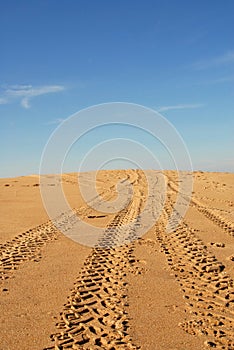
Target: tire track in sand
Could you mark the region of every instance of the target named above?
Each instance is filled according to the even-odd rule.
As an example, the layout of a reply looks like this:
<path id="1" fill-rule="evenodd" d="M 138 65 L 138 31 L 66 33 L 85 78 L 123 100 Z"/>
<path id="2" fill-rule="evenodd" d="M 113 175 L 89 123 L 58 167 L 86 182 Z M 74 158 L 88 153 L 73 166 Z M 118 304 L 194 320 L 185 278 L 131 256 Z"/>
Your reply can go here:
<path id="1" fill-rule="evenodd" d="M 54 241 L 58 238 L 58 232 L 54 225 L 49 221 L 25 232 L 16 236 L 15 238 L 0 245 L 0 280 L 4 280 L 10 277 L 14 271 L 18 269 L 22 263 L 30 260 L 34 261 L 38 261 L 41 257 L 41 249 L 46 243 Z"/>
<path id="2" fill-rule="evenodd" d="M 205 343 L 208 347 L 213 348 L 230 350 L 234 349 L 234 285 L 233 280 L 225 271 L 225 265 L 218 261 L 201 240 L 196 236 L 195 231 L 190 228 L 184 221 L 174 230 L 172 221 L 172 234 L 165 234 L 166 225 L 172 209 L 172 205 L 169 200 L 166 204 L 162 215 L 156 226 L 155 235 L 167 257 L 168 263 L 181 287 L 183 295 L 187 305 L 187 312 L 191 315 L 189 320 L 179 325 L 187 332 L 194 335 L 202 334 L 208 337 Z"/>
<path id="3" fill-rule="evenodd" d="M 123 278 L 134 260 L 132 248 L 126 246 L 125 249 L 94 249 L 91 255 L 86 260 L 82 271 L 75 284 L 71 294 L 60 315 L 61 319 L 57 326 L 60 332 L 51 336 L 55 343 L 53 346 L 46 349 L 109 349 L 113 350 L 120 349 L 140 349 L 133 344 L 128 332 L 128 316 L 125 307 L 127 304 L 127 296 L 126 283 Z"/>
<path id="4" fill-rule="evenodd" d="M 59 228 L 63 232 L 69 231 L 77 221 L 77 215 L 81 217 L 88 217 L 92 212 L 92 206 L 98 202 L 99 198 L 95 197 L 85 206 L 78 208 L 72 208 L 68 213 L 63 213 L 52 222 L 51 220 L 26 231 L 21 233 L 11 240 L 10 240 L 5 243 L 0 244 L 0 280 L 4 280 L 10 278 L 13 274 L 24 262 L 31 261 L 38 262 L 42 257 L 41 250 L 46 244 L 59 239 L 60 235 Z M 110 191 L 106 193 L 100 193 L 107 200 L 111 200 Z"/>
<path id="5" fill-rule="evenodd" d="M 98 247 L 93 248 L 92 252 L 86 260 L 69 297 L 60 315 L 60 320 L 57 324 L 59 332 L 50 336 L 54 344 L 44 350 L 53 349 L 59 350 L 64 349 L 115 350 L 140 349 L 140 347 L 135 345 L 129 334 L 128 315 L 126 309 L 128 304 L 127 293 L 127 283 L 125 279 L 126 274 L 130 272 L 134 273 L 138 273 L 141 268 L 136 266 L 136 260 L 134 254 L 134 244 L 133 240 L 137 238 L 138 219 L 134 220 L 140 213 L 142 205 L 142 199 L 140 195 L 136 195 L 130 202 L 127 207 L 119 212 L 107 226 L 104 234 L 99 242 Z M 128 228 L 124 225 L 131 223 Z M 123 244 L 125 240 L 127 243 Z"/>
<path id="6" fill-rule="evenodd" d="M 185 200 L 190 201 L 190 205 L 194 207 L 206 217 L 221 228 L 232 236 L 234 236 L 234 223 L 229 219 L 225 218 L 224 214 L 223 216 L 221 210 L 217 208 L 210 208 L 206 206 L 205 206 L 201 203 L 197 199 L 193 198 L 191 200 L 185 195 L 181 194 L 184 198 Z M 168 186 L 173 192 L 178 193 L 178 187 L 176 183 L 168 176 L 167 175 L 168 181 Z"/>
<path id="7" fill-rule="evenodd" d="M 192 202 L 193 206 L 206 217 L 209 219 L 221 228 L 225 230 L 227 232 L 232 236 L 234 237 L 234 225 L 232 221 L 226 219 L 223 215 L 218 212 L 219 210 L 215 208 L 209 208 L 200 204 L 198 201 L 194 199 Z"/>

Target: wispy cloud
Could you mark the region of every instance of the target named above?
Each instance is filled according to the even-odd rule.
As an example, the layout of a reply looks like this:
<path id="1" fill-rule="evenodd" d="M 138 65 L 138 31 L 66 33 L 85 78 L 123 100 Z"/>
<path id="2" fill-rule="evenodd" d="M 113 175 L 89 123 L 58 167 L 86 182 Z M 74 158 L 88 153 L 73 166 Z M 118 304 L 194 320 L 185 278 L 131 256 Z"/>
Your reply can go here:
<path id="1" fill-rule="evenodd" d="M 6 98 L 2 97 L 0 97 L 0 105 L 3 104 L 7 104 L 8 102 Z"/>
<path id="2" fill-rule="evenodd" d="M 157 111 L 160 112 L 172 110 L 178 110 L 189 109 L 193 109 L 200 108 L 204 106 L 203 104 L 177 104 L 179 105 L 175 105 L 163 106 L 158 108 Z"/>
<path id="3" fill-rule="evenodd" d="M 32 99 L 35 97 L 48 94 L 51 93 L 57 93 L 62 91 L 66 88 L 65 87 L 61 85 L 49 85 L 37 87 L 33 87 L 32 85 L 14 85 L 5 89 L 0 97 L 0 104 L 9 104 L 16 101 L 20 101 L 22 107 L 27 109 L 31 106 L 30 104 Z"/>
<path id="4" fill-rule="evenodd" d="M 196 62 L 192 64 L 192 67 L 197 70 L 201 70 L 214 67 L 220 66 L 226 64 L 234 63 L 234 51 L 229 51 L 224 54 L 216 57 L 213 57 L 209 59 Z"/>

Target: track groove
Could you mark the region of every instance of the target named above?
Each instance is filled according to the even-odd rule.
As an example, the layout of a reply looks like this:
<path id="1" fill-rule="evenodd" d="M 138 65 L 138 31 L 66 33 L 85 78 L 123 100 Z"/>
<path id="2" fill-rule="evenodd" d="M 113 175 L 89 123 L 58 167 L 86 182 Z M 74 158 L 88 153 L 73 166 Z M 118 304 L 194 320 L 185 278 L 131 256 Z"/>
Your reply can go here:
<path id="1" fill-rule="evenodd" d="M 200 203 L 197 199 L 193 198 L 190 203 L 190 206 L 192 206 L 195 208 L 214 223 L 217 225 L 232 236 L 234 236 L 234 224 L 231 220 L 226 218 L 224 214 L 225 213 L 230 215 L 230 212 L 216 208 L 207 207 Z M 174 193 L 178 193 L 178 185 L 171 178 L 167 176 L 168 180 L 168 186 Z M 190 198 L 185 197 L 184 195 L 184 199 L 190 200 Z"/>
<path id="2" fill-rule="evenodd" d="M 24 262 L 31 261 L 37 262 L 42 258 L 41 251 L 43 246 L 58 239 L 61 235 L 59 229 L 63 232 L 69 231 L 77 221 L 77 214 L 82 217 L 88 217 L 92 211 L 92 205 L 96 204 L 99 198 L 93 198 L 87 205 L 79 208 L 72 208 L 69 212 L 61 214 L 61 215 L 52 221 L 51 220 L 26 231 L 21 233 L 11 240 L 10 240 L 5 243 L 0 244 L 0 280 L 5 280 L 12 276 L 14 271 L 18 269 Z M 101 194 L 106 200 L 110 200 L 110 191 Z"/>
<path id="3" fill-rule="evenodd" d="M 4 280 L 8 278 L 12 275 L 13 271 L 18 269 L 22 263 L 30 260 L 34 261 L 38 261 L 41 257 L 41 249 L 46 243 L 51 242 L 58 239 L 58 231 L 51 222 L 49 222 L 44 224 L 40 225 L 21 234 L 20 234 L 10 241 L 0 245 L 0 279 Z"/>
<path id="4" fill-rule="evenodd" d="M 179 325 L 187 332 L 194 335 L 202 334 L 207 336 L 206 345 L 213 348 L 230 350 L 234 349 L 234 284 L 232 279 L 225 271 L 225 265 L 217 260 L 215 256 L 211 253 L 205 245 L 196 235 L 194 231 L 184 221 L 169 235 L 165 235 L 165 228 L 172 209 L 172 205 L 169 200 L 166 204 L 165 209 L 160 219 L 156 225 L 156 237 L 160 244 L 163 252 L 166 254 L 169 266 L 174 272 L 176 278 L 180 284 L 183 295 L 187 305 L 187 312 L 192 315 L 189 320 Z"/>
<path id="5" fill-rule="evenodd" d="M 136 196 L 134 202 L 132 199 L 126 208 L 120 211 L 107 226 L 104 234 L 85 262 L 69 297 L 60 315 L 60 320 L 57 324 L 59 332 L 50 336 L 55 344 L 45 349 L 87 349 L 91 350 L 104 349 L 114 350 L 141 349 L 134 344 L 128 332 L 129 325 L 128 324 L 129 318 L 126 309 L 128 304 L 126 274 L 130 272 L 135 273 L 139 272 L 134 254 L 134 243 L 130 242 L 137 238 L 138 221 L 133 221 L 140 212 L 142 203 L 140 196 Z M 123 225 L 134 222 L 127 228 Z M 125 241 L 130 243 L 124 244 Z"/>

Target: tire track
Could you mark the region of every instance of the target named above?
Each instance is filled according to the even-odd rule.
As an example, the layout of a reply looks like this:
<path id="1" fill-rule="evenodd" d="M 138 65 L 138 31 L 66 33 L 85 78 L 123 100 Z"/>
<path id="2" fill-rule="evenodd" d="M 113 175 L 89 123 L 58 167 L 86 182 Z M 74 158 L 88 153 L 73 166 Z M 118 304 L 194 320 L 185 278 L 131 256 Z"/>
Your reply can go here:
<path id="1" fill-rule="evenodd" d="M 44 223 L 26 231 L 18 235 L 14 238 L 0 245 L 0 280 L 4 280 L 12 276 L 12 273 L 20 267 L 25 261 L 34 261 L 38 262 L 42 257 L 41 250 L 48 243 L 58 240 L 61 236 L 60 229 L 63 233 L 68 231 L 76 224 L 79 219 L 78 216 L 83 217 L 88 217 L 92 212 L 92 208 L 89 207 L 73 208 L 69 212 L 61 214 L 57 219 Z"/>
<path id="2" fill-rule="evenodd" d="M 12 275 L 13 271 L 18 269 L 22 263 L 30 260 L 35 261 L 39 261 L 41 258 L 41 248 L 46 244 L 50 242 L 54 241 L 58 239 L 58 231 L 50 221 L 45 223 L 16 236 L 15 238 L 0 245 L 0 279 L 4 280 L 8 278 Z"/>
<path id="3" fill-rule="evenodd" d="M 218 209 L 215 209 L 209 208 L 200 204 L 197 200 L 192 200 L 192 203 L 194 207 L 206 217 L 230 234 L 232 236 L 234 236 L 234 225 L 232 221 L 227 221 L 227 220 L 224 216 L 217 213 Z"/>
<path id="4" fill-rule="evenodd" d="M 202 241 L 195 235 L 194 231 L 183 222 L 169 235 L 165 234 L 166 225 L 172 209 L 172 204 L 168 201 L 161 217 L 156 226 L 155 235 L 161 246 L 162 251 L 166 254 L 169 266 L 174 272 L 176 278 L 180 284 L 184 298 L 186 301 L 188 313 L 191 315 L 189 320 L 179 325 L 187 332 L 194 335 L 198 335 L 202 334 L 207 336 L 207 340 L 205 343 L 208 347 L 229 350 L 234 349 L 234 284 L 232 279 L 225 271 L 225 266 L 220 262 L 216 258 L 208 249 Z"/>
<path id="5" fill-rule="evenodd" d="M 46 349 L 107 349 L 140 349 L 132 343 L 132 340 L 128 333 L 128 316 L 125 307 L 127 304 L 127 286 L 124 277 L 131 263 L 134 259 L 132 252 L 133 248 L 129 247 L 122 249 L 96 248 L 86 260 L 82 271 L 75 284 L 71 294 L 68 299 L 60 316 L 61 320 L 57 325 L 60 332 L 51 336 L 55 343 L 52 347 Z"/>
<path id="6" fill-rule="evenodd" d="M 107 226 L 104 235 L 101 237 L 97 247 L 93 248 L 92 252 L 85 262 L 82 270 L 79 275 L 71 293 L 60 315 L 60 320 L 57 324 L 59 332 L 50 336 L 55 345 L 43 350 L 56 349 L 56 350 L 67 349 L 86 349 L 93 350 L 102 349 L 115 350 L 140 349 L 140 346 L 135 345 L 129 334 L 129 319 L 126 308 L 128 304 L 127 289 L 127 283 L 125 277 L 127 273 L 139 273 L 140 267 L 136 266 L 137 262 L 134 255 L 135 246 L 133 241 L 138 237 L 137 230 L 139 226 L 138 218 L 140 213 L 143 202 L 141 196 L 136 194 L 125 209 L 121 210 Z M 132 183 L 140 181 L 141 176 L 138 172 L 137 177 Z"/>
<path id="7" fill-rule="evenodd" d="M 90 208 L 82 207 L 82 208 L 70 210 L 69 212 L 63 213 L 58 217 L 52 221 L 51 220 L 26 231 L 18 235 L 14 238 L 0 245 L 0 280 L 5 280 L 12 276 L 14 271 L 18 269 L 24 262 L 31 261 L 38 262 L 42 257 L 42 248 L 48 243 L 58 240 L 61 236 L 60 229 L 63 233 L 69 230 L 77 223 L 77 213 L 84 216 L 92 210 Z"/>
<path id="8" fill-rule="evenodd" d="M 133 344 L 128 332 L 128 317 L 125 308 L 127 304 L 127 285 L 124 278 L 129 269 L 134 267 L 135 259 L 133 253 L 134 249 L 131 244 L 117 248 L 109 248 L 113 243 L 113 239 L 110 240 L 110 234 L 113 238 L 113 229 L 118 231 L 118 227 L 123 223 L 125 218 L 129 213 L 125 210 L 118 215 L 107 228 L 106 235 L 99 244 L 101 248 L 94 248 L 92 252 L 85 262 L 83 268 L 65 305 L 60 317 L 61 319 L 57 326 L 60 332 L 51 336 L 55 343 L 55 345 L 46 349 L 109 349 L 113 350 L 118 349 L 140 349 Z"/>
<path id="9" fill-rule="evenodd" d="M 191 199 L 191 200 L 185 196 L 183 197 L 188 201 L 190 201 L 190 205 L 197 209 L 200 212 L 206 217 L 221 228 L 226 232 L 232 236 L 234 236 L 234 224 L 231 220 L 227 220 L 224 216 L 219 213 L 216 212 L 220 211 L 219 212 L 222 210 L 212 208 L 208 208 L 208 207 L 203 205 L 196 199 L 195 198 Z M 168 186 L 173 192 L 178 193 L 178 187 L 172 179 L 167 176 L 168 180 Z"/>
<path id="10" fill-rule="evenodd" d="M 28 261 L 33 261 L 38 262 L 42 257 L 41 250 L 45 245 L 58 239 L 61 234 L 59 230 L 66 232 L 70 230 L 77 222 L 78 216 L 83 217 L 88 217 L 92 212 L 92 205 L 97 205 L 99 198 L 95 197 L 85 206 L 78 208 L 72 208 L 68 213 L 63 213 L 58 217 L 52 221 L 51 220 L 26 231 L 21 233 L 11 240 L 10 240 L 5 243 L 0 244 L 0 280 L 5 280 L 12 276 L 15 271 L 24 263 Z M 110 191 L 107 193 L 100 193 L 107 200 L 111 199 Z"/>

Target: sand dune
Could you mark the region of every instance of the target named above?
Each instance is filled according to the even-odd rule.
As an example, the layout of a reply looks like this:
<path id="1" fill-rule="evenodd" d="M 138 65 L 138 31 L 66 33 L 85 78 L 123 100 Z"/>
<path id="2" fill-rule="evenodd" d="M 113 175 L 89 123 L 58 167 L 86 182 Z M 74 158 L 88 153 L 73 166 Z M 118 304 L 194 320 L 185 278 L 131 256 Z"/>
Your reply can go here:
<path id="1" fill-rule="evenodd" d="M 93 349 L 140 349 L 144 350 L 165 349 L 234 349 L 234 222 L 233 218 L 234 174 L 193 172 L 194 187 L 191 200 L 180 189 L 181 179 L 175 171 L 160 172 L 154 171 L 117 170 L 99 172 L 96 179 L 96 189 L 101 197 L 94 197 L 92 191 L 93 173 L 81 173 L 80 178 L 88 198 L 88 203 L 83 199 L 81 190 L 77 184 L 77 174 L 64 174 L 60 180 L 52 175 L 47 177 L 47 184 L 52 192 L 61 183 L 68 202 L 72 210 L 56 217 L 56 227 L 48 216 L 43 206 L 40 194 L 40 182 L 37 175 L 0 180 L 1 217 L 0 240 L 1 314 L 0 349 Z M 76 223 L 77 216 L 83 222 L 102 231 L 95 246 L 83 245 L 70 239 L 60 231 L 69 232 Z M 177 226 L 178 212 L 173 211 L 180 192 L 180 207 L 190 205 L 187 213 Z M 85 228 L 76 234 L 86 237 L 91 233 Z M 126 205 L 118 211 L 113 210 L 126 200 Z M 162 194 L 164 180 L 166 185 L 166 198 Z M 106 211 L 102 211 L 104 199 Z M 168 224 L 172 232 L 167 233 Z"/>

